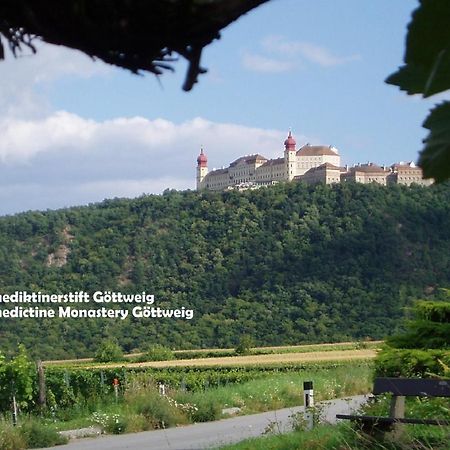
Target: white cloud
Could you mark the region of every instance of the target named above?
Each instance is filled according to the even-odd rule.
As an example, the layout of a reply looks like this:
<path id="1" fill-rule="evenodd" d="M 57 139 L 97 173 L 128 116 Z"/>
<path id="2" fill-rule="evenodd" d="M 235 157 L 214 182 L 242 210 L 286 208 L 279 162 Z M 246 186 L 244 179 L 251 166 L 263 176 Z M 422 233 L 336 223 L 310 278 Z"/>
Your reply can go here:
<path id="1" fill-rule="evenodd" d="M 242 63 L 245 68 L 253 71 L 271 73 L 280 73 L 292 71 L 296 68 L 296 64 L 289 61 L 280 60 L 246 52 L 242 56 Z"/>
<path id="2" fill-rule="evenodd" d="M 274 53 L 281 57 L 288 58 L 295 58 L 300 57 L 308 61 L 319 65 L 323 67 L 331 67 L 354 61 L 360 60 L 361 59 L 360 55 L 340 56 L 334 55 L 329 49 L 310 42 L 302 41 L 290 41 L 282 36 L 272 36 L 267 37 L 262 43 L 264 49 L 269 52 Z"/>
<path id="3" fill-rule="evenodd" d="M 159 193 L 168 188 L 187 189 L 195 187 L 196 159 L 201 145 L 208 155 L 210 168 L 225 166 L 241 155 L 259 152 L 269 158 L 281 156 L 287 131 L 271 130 L 247 127 L 230 123 L 215 123 L 199 117 L 179 124 L 163 119 L 149 120 L 143 117 L 122 117 L 103 121 L 91 120 L 67 111 L 52 111 L 44 95 L 53 80 L 69 76 L 81 77 L 106 76 L 111 69 L 106 64 L 92 61 L 82 53 L 59 47 L 41 44 L 36 55 L 24 56 L 16 59 L 10 54 L 0 65 L 2 83 L 0 92 L 0 215 L 31 209 L 44 209 L 83 204 L 113 197 L 133 197 L 145 193 Z M 289 63 L 247 55 L 247 62 L 256 70 L 276 71 L 293 69 Z M 305 142 L 306 138 L 296 135 L 298 143 Z"/>
<path id="4" fill-rule="evenodd" d="M 27 160 L 42 152 L 49 151 L 58 151 L 69 148 L 76 148 L 80 150 L 84 149 L 88 140 L 91 139 L 94 132 L 97 127 L 93 121 L 83 119 L 73 114 L 65 112 L 57 112 L 52 115 L 44 119 L 39 119 L 35 120 L 8 118 L 0 120 L 0 134 L 2 138 L 0 142 L 0 160 L 7 162 L 15 162 Z"/>
<path id="5" fill-rule="evenodd" d="M 270 158 L 278 156 L 282 153 L 286 131 L 258 129 L 229 123 L 215 123 L 199 117 L 179 124 L 160 118 L 151 121 L 143 117 L 123 117 L 102 121 L 91 120 L 66 111 L 53 111 L 42 93 L 56 79 L 69 76 L 81 77 L 104 76 L 111 70 L 106 64 L 92 61 L 82 53 L 59 47 L 41 44 L 37 54 L 15 58 L 10 54 L 0 64 L 2 82 L 0 93 L 0 215 L 25 210 L 55 208 L 88 203 L 114 197 L 132 197 L 147 193 L 159 193 L 168 188 L 187 189 L 195 187 L 195 165 L 200 146 L 204 147 L 209 159 L 210 168 L 224 166 L 242 154 L 261 153 Z M 299 142 L 306 139 L 296 136 Z"/>
<path id="6" fill-rule="evenodd" d="M 197 118 L 178 124 L 162 119 L 149 120 L 143 117 L 119 118 L 98 122 L 83 118 L 75 114 L 60 111 L 42 119 L 18 119 L 12 118 L 0 119 L 0 160 L 11 165 L 15 165 L 30 161 L 42 154 L 65 154 L 80 155 L 84 158 L 113 153 L 123 155 L 170 155 L 175 159 L 189 151 L 195 153 L 201 145 L 211 149 L 219 155 L 225 153 L 225 162 L 228 155 L 248 150 L 271 151 L 281 148 L 285 133 L 278 131 L 247 127 L 234 124 L 216 123 L 201 118 Z"/>
<path id="7" fill-rule="evenodd" d="M 0 61 L 1 88 L 0 93 L 0 114 L 17 117 L 35 117 L 44 116 L 49 113 L 50 108 L 45 98 L 36 92 L 36 86 L 42 86 L 50 82 L 63 77 L 72 76 L 87 78 L 100 75 L 104 76 L 112 70 L 108 65 L 98 61 L 94 61 L 81 52 L 63 47 L 36 42 L 37 53 L 33 55 L 28 50 L 18 54 L 17 59 L 7 50 L 4 61 Z"/>
<path id="8" fill-rule="evenodd" d="M 5 60 L 1 61 L 1 66 L 2 74 L 17 80 L 18 75 L 23 80 L 27 80 L 27 83 L 34 84 L 51 81 L 66 76 L 71 75 L 83 78 L 88 78 L 97 75 L 103 75 L 108 73 L 112 70 L 107 64 L 89 57 L 80 51 L 61 46 L 53 45 L 36 40 L 34 44 L 37 51 L 35 54 L 25 48 L 23 52 L 18 52 L 16 57 L 8 50 L 6 51 Z"/>
<path id="9" fill-rule="evenodd" d="M 15 212 L 28 209 L 44 209 L 87 203 L 113 197 L 131 197 L 146 193 L 161 193 L 165 188 L 186 189 L 195 187 L 195 172 L 196 160 L 201 144 L 205 148 L 210 168 L 226 166 L 234 159 L 245 154 L 260 153 L 269 158 L 281 156 L 287 131 L 269 130 L 227 123 L 215 123 L 202 118 L 197 118 L 178 124 L 162 119 L 149 120 L 143 117 L 121 118 L 103 121 L 88 120 L 71 113 L 60 111 L 43 118 L 16 119 L 11 117 L 0 121 L 0 214 Z M 295 135 L 299 145 L 307 140 L 304 136 Z"/>

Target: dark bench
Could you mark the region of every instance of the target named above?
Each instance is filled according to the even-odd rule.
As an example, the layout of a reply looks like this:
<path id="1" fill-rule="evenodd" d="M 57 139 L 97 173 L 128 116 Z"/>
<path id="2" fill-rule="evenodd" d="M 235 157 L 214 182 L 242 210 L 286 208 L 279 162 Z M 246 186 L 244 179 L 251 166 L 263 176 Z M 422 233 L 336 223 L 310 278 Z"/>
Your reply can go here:
<path id="1" fill-rule="evenodd" d="M 353 415 L 337 414 L 335 418 L 355 421 L 360 424 L 362 430 L 371 434 L 377 431 L 389 431 L 394 429 L 401 433 L 401 428 L 400 424 L 414 424 L 437 425 L 446 426 L 450 425 L 450 421 L 442 419 L 427 419 L 405 418 L 405 397 L 417 396 L 424 397 L 450 397 L 450 380 L 446 379 L 421 379 L 399 378 L 376 378 L 374 384 L 373 394 L 376 395 L 391 393 L 392 397 L 389 417 L 362 415 Z"/>

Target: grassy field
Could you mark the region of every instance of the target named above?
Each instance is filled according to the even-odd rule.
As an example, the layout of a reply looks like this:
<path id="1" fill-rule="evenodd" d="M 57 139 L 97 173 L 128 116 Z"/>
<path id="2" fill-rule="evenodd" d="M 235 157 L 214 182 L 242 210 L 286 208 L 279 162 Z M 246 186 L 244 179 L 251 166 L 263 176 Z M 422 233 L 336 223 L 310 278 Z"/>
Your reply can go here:
<path id="1" fill-rule="evenodd" d="M 232 349 L 203 350 L 208 357 L 141 362 L 126 361 L 99 364 L 89 360 L 55 361 L 47 362 L 47 383 L 51 386 L 51 379 L 60 381 L 55 385 L 56 393 L 63 379 L 67 397 L 68 406 L 56 408 L 52 417 L 34 418 L 34 425 L 53 432 L 61 430 L 97 425 L 108 433 L 125 433 L 220 419 L 224 408 L 239 407 L 239 414 L 249 414 L 303 404 L 302 382 L 306 380 L 314 381 L 316 401 L 342 397 L 369 392 L 372 378 L 372 361 L 381 342 L 371 343 L 344 343 L 260 348 L 251 349 L 251 354 L 240 356 L 220 356 L 228 352 L 235 353 Z M 99 389 L 110 393 L 105 395 L 81 394 L 80 388 L 88 383 L 99 383 L 98 377 L 112 370 L 114 374 L 117 368 L 120 379 L 125 380 L 118 400 L 110 392 L 111 388 L 108 383 Z M 166 386 L 166 396 L 161 396 L 158 391 L 158 383 L 162 381 Z M 199 351 L 185 351 L 184 356 L 199 355 Z"/>
<path id="2" fill-rule="evenodd" d="M 279 346 L 255 347 L 250 350 L 250 354 L 269 354 L 274 353 L 278 354 L 285 353 L 303 353 L 321 351 L 350 350 L 364 348 L 379 348 L 383 341 L 367 341 L 357 342 L 351 342 L 328 343 L 316 344 L 305 344 L 299 345 Z M 235 350 L 231 348 L 224 348 L 222 349 L 210 349 L 188 350 L 178 350 L 174 351 L 178 359 L 180 355 L 189 359 L 191 354 L 212 354 L 229 353 Z"/>
<path id="3" fill-rule="evenodd" d="M 245 365 L 258 364 L 303 362 L 312 361 L 334 361 L 373 358 L 377 349 L 381 346 L 382 341 L 372 341 L 370 342 L 352 342 L 271 347 L 256 347 L 251 349 L 248 355 L 239 356 L 234 353 L 234 349 L 215 349 L 183 350 L 173 351 L 177 359 L 168 361 L 150 361 L 136 362 L 132 360 L 144 357 L 142 353 L 137 353 L 126 355 L 124 361 L 106 365 L 102 364 L 102 367 L 146 367 L 204 366 L 231 365 Z M 45 366 L 87 366 L 100 367 L 92 358 L 44 361 Z"/>
<path id="4" fill-rule="evenodd" d="M 303 401 L 302 385 L 304 380 L 314 380 L 315 397 L 318 401 L 370 392 L 372 369 L 370 362 L 351 362 L 337 367 L 321 368 L 313 365 L 309 368 L 304 368 L 294 372 L 270 374 L 264 377 L 243 382 L 217 386 L 211 386 L 201 391 L 186 391 L 167 386 L 165 398 L 159 395 L 156 385 L 147 374 L 136 374 L 129 382 L 127 389 L 117 402 L 111 399 L 106 401 L 88 402 L 58 413 L 58 423 L 47 425 L 60 430 L 91 425 L 94 411 L 98 416 L 113 418 L 123 425 L 122 432 L 139 431 L 158 427 L 158 421 L 163 420 L 167 424 L 177 425 L 178 424 L 216 420 L 222 418 L 222 409 L 232 407 L 240 407 L 240 414 L 251 414 L 285 407 L 302 405 Z M 105 423 L 106 431 L 115 432 L 112 424 Z"/>
<path id="5" fill-rule="evenodd" d="M 372 362 L 366 358 L 373 350 L 346 350 L 258 355 L 227 358 L 198 359 L 194 361 L 211 365 L 211 360 L 217 360 L 215 365 L 210 369 L 186 367 L 152 369 L 148 372 L 129 370 L 117 400 L 108 386 L 106 395 L 83 396 L 75 390 L 67 399 L 69 403 L 63 407 L 52 408 L 39 416 L 20 415 L 19 420 L 21 426 L 14 428 L 7 422 L 0 423 L 0 450 L 14 450 L 54 445 L 59 442 L 58 431 L 85 427 L 92 425 L 100 426 L 106 433 L 120 434 L 215 420 L 223 418 L 223 408 L 238 407 L 241 415 L 300 405 L 303 401 L 302 385 L 305 380 L 313 380 L 317 401 L 359 394 L 368 392 L 372 383 Z M 201 383 L 200 389 L 188 389 L 174 382 L 167 381 L 166 395 L 160 395 L 158 388 L 158 372 L 164 371 L 171 375 L 182 370 L 189 386 L 189 377 L 200 378 L 205 371 L 219 373 L 222 383 Z M 73 370 L 62 367 L 54 367 L 61 376 L 69 370 L 67 381 L 64 389 L 70 391 L 78 378 L 84 383 L 99 375 L 88 367 L 78 368 L 73 366 Z M 257 370 L 257 378 L 244 378 L 240 381 L 230 382 L 224 380 L 224 360 L 238 360 L 240 365 L 254 364 L 255 357 L 259 361 L 256 368 L 248 367 L 225 369 L 233 375 Z M 290 370 L 286 372 L 278 370 L 286 368 L 280 361 L 300 357 L 308 358 L 307 364 L 290 365 Z M 343 356 L 349 362 L 316 363 L 326 355 L 335 358 Z M 170 362 L 185 365 L 186 361 L 155 362 L 165 368 Z M 349 361 L 348 352 L 355 352 L 358 360 Z M 269 365 L 275 359 L 277 366 Z M 48 385 L 50 373 L 50 367 L 47 373 Z"/>
<path id="6" fill-rule="evenodd" d="M 187 402 L 195 404 L 217 404 L 220 409 L 230 407 L 240 407 L 242 415 L 266 411 L 303 404 L 303 381 L 310 380 L 314 381 L 315 400 L 319 401 L 345 397 L 351 395 L 364 394 L 370 391 L 372 371 L 370 363 L 350 363 L 346 365 L 326 369 L 306 368 L 295 372 L 272 375 L 262 378 L 232 385 L 211 388 L 204 391 L 185 394 L 179 393 L 174 397 L 180 402 Z"/>
<path id="7" fill-rule="evenodd" d="M 370 359 L 374 358 L 376 354 L 376 350 L 368 349 L 350 350 L 322 351 L 304 353 L 289 353 L 258 355 L 203 358 L 181 360 L 159 361 L 154 361 L 139 363 L 114 363 L 94 364 L 90 367 L 97 368 L 105 368 L 124 367 L 128 368 L 149 367 L 161 368 L 166 367 L 191 367 L 244 366 L 265 365 L 285 363 L 287 364 L 298 363 L 334 361 L 346 361 Z"/>

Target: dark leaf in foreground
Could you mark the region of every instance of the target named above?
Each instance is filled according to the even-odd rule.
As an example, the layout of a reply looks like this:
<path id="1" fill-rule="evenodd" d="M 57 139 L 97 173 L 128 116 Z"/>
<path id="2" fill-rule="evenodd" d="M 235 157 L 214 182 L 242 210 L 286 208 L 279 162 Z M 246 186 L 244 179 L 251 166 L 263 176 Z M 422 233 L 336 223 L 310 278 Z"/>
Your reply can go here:
<path id="1" fill-rule="evenodd" d="M 425 147 L 420 155 L 419 164 L 423 169 L 425 178 L 434 178 L 439 182 L 444 181 L 450 177 L 450 102 L 444 102 L 433 109 L 423 125 L 423 126 L 431 131 L 425 140 Z"/>
<path id="2" fill-rule="evenodd" d="M 409 94 L 421 94 L 425 98 L 450 89 L 450 1 L 444 0 L 420 0 L 420 6 L 414 12 L 408 28 L 404 61 L 406 64 L 386 79 L 387 83 L 395 85 Z M 420 155 L 419 164 L 423 170 L 425 178 L 433 178 L 438 182 L 443 181 L 450 178 L 450 104 L 446 103 L 436 106 L 423 125 L 431 131 L 425 141 L 425 147 Z"/>

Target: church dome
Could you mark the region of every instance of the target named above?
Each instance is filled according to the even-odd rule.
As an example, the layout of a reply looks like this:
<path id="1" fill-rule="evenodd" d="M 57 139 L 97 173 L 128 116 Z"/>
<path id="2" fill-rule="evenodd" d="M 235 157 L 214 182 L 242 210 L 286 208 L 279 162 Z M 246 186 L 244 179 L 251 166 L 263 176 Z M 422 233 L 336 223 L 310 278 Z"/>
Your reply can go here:
<path id="1" fill-rule="evenodd" d="M 287 138 L 284 142 L 284 143 L 286 150 L 295 150 L 296 144 L 296 142 L 292 135 L 291 131 L 289 131 L 289 134 Z"/>
<path id="2" fill-rule="evenodd" d="M 197 159 L 197 161 L 198 165 L 202 167 L 206 167 L 207 165 L 207 158 L 204 152 L 202 147 L 200 154 Z"/>

